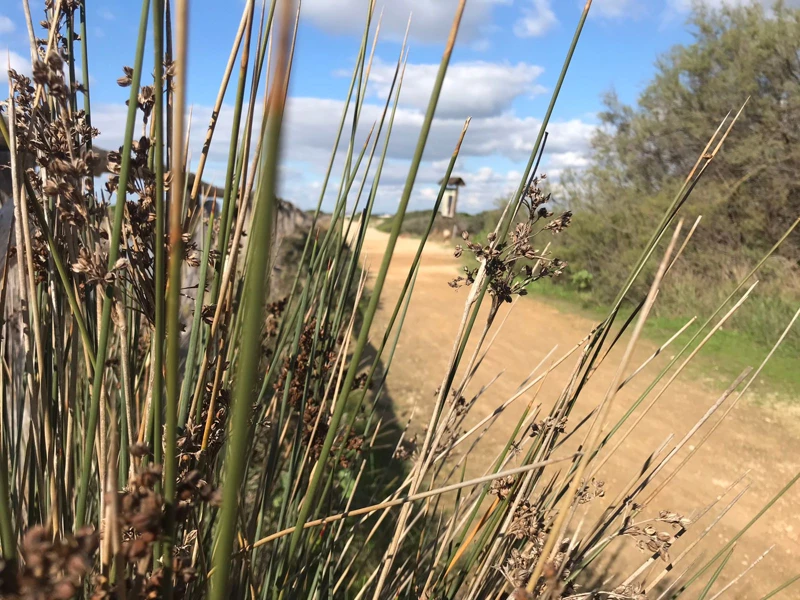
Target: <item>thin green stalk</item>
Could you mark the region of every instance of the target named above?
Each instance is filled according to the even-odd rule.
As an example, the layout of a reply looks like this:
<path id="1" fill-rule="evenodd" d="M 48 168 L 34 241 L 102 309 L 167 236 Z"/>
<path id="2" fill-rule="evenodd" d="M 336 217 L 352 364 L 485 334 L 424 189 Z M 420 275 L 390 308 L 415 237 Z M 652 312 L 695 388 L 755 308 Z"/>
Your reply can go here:
<path id="1" fill-rule="evenodd" d="M 193 386 L 193 378 L 195 366 L 197 359 L 197 351 L 198 339 L 203 330 L 202 311 L 206 285 L 210 251 L 212 245 L 214 216 L 217 212 L 213 209 L 209 215 L 198 280 L 194 310 L 183 380 L 180 405 L 178 427 L 184 427 L 189 416 L 189 399 Z M 202 407 L 198 407 L 196 422 L 199 422 Z"/>
<path id="2" fill-rule="evenodd" d="M 499 242 L 505 240 L 508 231 L 521 202 L 534 162 L 539 153 L 539 149 L 546 134 L 547 128 L 576 48 L 593 0 L 587 0 L 578 23 L 548 106 L 540 127 L 535 144 L 531 152 L 527 166 L 516 192 L 513 201 L 514 209 L 509 211 L 501 226 L 498 237 Z"/>
<path id="3" fill-rule="evenodd" d="M 288 304 L 291 305 L 303 270 L 301 266 L 305 265 L 312 238 L 316 240 L 315 232 L 321 209 L 323 200 L 327 190 L 334 163 L 340 143 L 352 96 L 360 70 L 360 66 L 365 59 L 370 26 L 366 25 L 363 33 L 357 61 L 354 67 L 348 91 L 343 106 L 336 135 L 327 168 L 324 177 L 311 225 L 309 229 L 311 234 L 306 237 L 306 241 L 298 264 L 301 265 L 295 276 L 288 298 Z M 349 147 L 348 154 L 352 152 L 353 148 Z"/>
<path id="4" fill-rule="evenodd" d="M 678 589 L 670 598 L 674 599 L 678 597 L 721 558 L 774 504 L 800 480 L 800 471 L 781 489 L 777 492 L 747 524 L 724 545 L 722 549 L 716 554 L 691 578 Z"/>
<path id="5" fill-rule="evenodd" d="M 83 105 L 87 126 L 91 128 L 90 82 L 88 56 L 88 48 L 86 18 L 86 4 L 87 0 L 83 0 L 80 4 L 80 20 L 82 53 L 82 80 L 84 101 Z M 92 146 L 92 139 L 90 135 L 83 140 L 87 150 L 91 150 Z"/>
<path id="6" fill-rule="evenodd" d="M 761 600 L 768 600 L 772 598 L 798 581 L 800 581 L 800 575 L 796 575 L 773 590 L 763 597 Z"/>
<path id="7" fill-rule="evenodd" d="M 735 549 L 735 545 L 730 548 L 727 554 L 706 585 L 697 600 L 705 600 L 705 599 L 718 579 L 731 557 Z"/>
<path id="8" fill-rule="evenodd" d="M 164 19 L 164 0 L 153 0 L 153 39 L 154 61 L 154 108 L 153 112 L 154 126 L 153 168 L 155 173 L 155 191 L 154 198 L 155 212 L 154 235 L 154 334 L 152 340 L 152 386 L 151 401 L 153 420 L 153 459 L 155 464 L 162 464 L 163 445 L 162 440 L 162 422 L 164 383 L 163 379 L 164 355 L 164 342 L 166 335 L 165 306 L 164 297 L 166 289 L 165 226 L 166 219 L 164 201 L 164 171 L 165 159 L 164 155 L 165 137 L 163 118 L 164 110 L 163 85 L 163 73 L 164 51 L 163 45 Z"/>
<path id="9" fill-rule="evenodd" d="M 260 167 L 260 178 L 252 225 L 251 262 L 244 282 L 242 331 L 240 347 L 240 357 L 226 445 L 225 475 L 223 481 L 223 504 L 220 512 L 213 563 L 215 571 L 211 580 L 210 600 L 224 600 L 229 594 L 228 581 L 231 569 L 231 556 L 237 527 L 237 517 L 239 510 L 239 494 L 244 474 L 249 442 L 248 435 L 252 396 L 261 350 L 261 330 L 264 304 L 268 285 L 267 269 L 271 245 L 273 212 L 276 200 L 277 172 L 285 97 L 285 74 L 289 27 L 284 23 L 280 31 L 280 49 L 277 61 L 277 71 L 270 95 L 270 107 Z"/>
<path id="10" fill-rule="evenodd" d="M 100 398 L 110 331 L 114 284 L 107 284 L 104 289 L 105 297 L 101 319 L 96 357 L 96 366 L 93 382 L 88 424 L 85 434 L 85 442 L 77 500 L 75 527 L 76 532 L 85 524 L 89 482 L 92 471 L 92 459 L 100 408 Z M 122 158 L 112 231 L 109 243 L 108 271 L 113 269 L 119 256 L 119 248 L 126 198 L 126 192 L 130 173 L 131 153 L 136 116 L 149 10 L 149 0 L 143 0 L 140 19 L 138 39 L 128 107 Z"/>
<path id="11" fill-rule="evenodd" d="M 353 353 L 344 383 L 331 418 L 328 431 L 302 507 L 298 515 L 297 528 L 292 535 L 289 547 L 290 560 L 295 556 L 304 524 L 314 503 L 315 497 L 325 469 L 345 408 L 345 395 L 352 387 L 378 305 L 383 287 L 417 175 L 447 70 L 465 5 L 465 0 L 460 1 L 439 69 L 413 158 L 380 269 L 376 278 L 369 304 L 366 310 L 356 346 Z"/>

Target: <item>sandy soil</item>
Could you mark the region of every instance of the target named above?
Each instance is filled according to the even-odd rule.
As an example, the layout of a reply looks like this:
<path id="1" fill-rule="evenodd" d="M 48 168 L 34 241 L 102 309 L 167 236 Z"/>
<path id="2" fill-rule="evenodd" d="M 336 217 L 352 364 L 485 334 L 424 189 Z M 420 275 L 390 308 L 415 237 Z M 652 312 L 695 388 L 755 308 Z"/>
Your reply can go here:
<path id="1" fill-rule="evenodd" d="M 652 503 L 653 508 L 688 515 L 709 503 L 746 471 L 752 487 L 695 551 L 709 550 L 708 557 L 750 520 L 779 489 L 800 470 L 800 415 L 786 406 L 765 409 L 755 393 L 746 396 L 670 485 Z M 456 275 L 459 265 L 446 245 L 432 242 L 426 248 L 401 339 L 388 377 L 388 391 L 402 426 L 414 412 L 412 429 L 421 430 L 430 417 L 436 389 L 441 382 L 468 291 L 451 289 L 446 283 Z M 558 346 L 553 356 L 559 357 L 588 333 L 594 324 L 581 316 L 562 312 L 540 300 L 525 297 L 517 303 L 469 390 L 468 397 L 501 373 L 475 405 L 466 426 L 473 425 L 509 397 L 552 348 Z M 800 571 L 800 487 L 799 483 L 743 537 L 727 569 L 732 576 L 742 571 L 774 543 L 771 553 L 724 596 L 728 598 L 758 598 Z M 701 382 L 685 378 L 676 381 L 606 465 L 599 477 L 605 481 L 608 503 L 648 456 L 670 434 L 674 434 L 673 444 L 684 436 L 720 395 L 719 391 Z M 419 243 L 417 239 L 401 238 L 395 249 L 374 331 L 383 332 Z M 508 438 L 530 398 L 528 394 L 508 408 L 481 441 L 469 463 L 473 474 L 480 474 Z M 619 359 L 619 351 L 594 375 L 570 421 L 574 425 L 599 403 L 609 386 Z M 675 350 L 671 347 L 617 396 L 611 418 L 621 415 L 648 385 L 651 376 Z M 548 377 L 537 400 L 545 414 L 557 397 L 575 362 L 571 358 Z M 366 240 L 364 258 L 366 266 L 375 272 L 380 263 L 388 236 L 371 227 Z M 623 562 L 643 562 L 645 556 L 633 550 L 635 540 L 626 537 L 619 541 Z M 643 362 L 656 348 L 652 343 L 642 342 L 636 351 L 629 371 Z M 671 550 L 676 557 L 691 538 L 711 521 L 708 516 Z M 782 593 L 779 598 L 800 598 L 800 584 Z M 732 494 L 715 507 L 714 514 L 732 499 Z M 689 595 L 694 598 L 703 585 L 694 587 Z M 678 465 L 688 447 L 671 464 Z"/>

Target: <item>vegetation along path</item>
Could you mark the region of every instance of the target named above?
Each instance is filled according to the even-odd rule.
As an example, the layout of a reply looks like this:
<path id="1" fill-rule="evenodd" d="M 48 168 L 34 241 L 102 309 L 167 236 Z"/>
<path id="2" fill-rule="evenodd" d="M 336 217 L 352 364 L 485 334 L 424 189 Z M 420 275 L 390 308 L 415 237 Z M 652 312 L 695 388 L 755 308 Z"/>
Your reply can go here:
<path id="1" fill-rule="evenodd" d="M 800 468 L 800 416 L 789 407 L 774 408 L 756 403 L 758 391 L 749 392 L 679 474 L 653 501 L 652 508 L 689 516 L 710 503 L 746 472 L 736 491 L 750 483 L 749 490 L 693 552 L 696 556 L 705 549 L 713 553 L 744 526 Z M 431 240 L 425 250 L 400 341 L 391 367 L 386 389 L 404 426 L 411 417 L 410 435 L 421 437 L 434 403 L 434 393 L 442 378 L 469 289 L 453 290 L 447 283 L 456 276 L 459 265 L 448 246 Z M 468 429 L 513 395 L 535 366 L 557 345 L 551 360 L 561 356 L 585 336 L 595 324 L 584 317 L 560 311 L 539 298 L 526 297 L 517 301 L 465 396 L 469 399 L 482 387 L 495 380 L 480 397 L 465 424 Z M 614 475 L 636 472 L 638 466 L 672 433 L 672 446 L 684 436 L 717 399 L 720 391 L 690 378 L 678 378 L 598 474 L 607 491 L 594 510 L 604 508 L 627 482 Z M 743 571 L 775 543 L 771 552 L 726 595 L 732 598 L 759 598 L 800 570 L 796 557 L 800 554 L 800 487 L 791 490 L 743 537 L 734 556 L 742 568 L 730 569 L 732 576 Z M 469 457 L 468 475 L 480 475 L 511 434 L 533 391 L 506 408 Z M 415 238 L 399 238 L 384 290 L 374 336 L 380 335 L 389 318 L 420 241 Z M 593 377 L 567 427 L 567 432 L 600 402 L 609 386 L 621 352 L 618 347 Z M 678 347 L 680 338 L 618 394 L 612 412 L 612 422 L 628 409 Z M 556 399 L 575 363 L 570 358 L 547 377 L 536 401 L 545 413 Z M 364 264 L 374 271 L 383 254 L 388 235 L 370 227 L 365 243 Z M 727 494 L 670 552 L 678 555 L 735 496 L 735 492 Z M 618 541 L 620 559 L 642 562 L 644 555 L 635 550 L 636 540 L 624 537 Z M 657 349 L 651 342 L 640 342 L 629 368 L 631 372 Z M 716 414 L 690 443 L 696 443 L 717 418 Z M 676 464 L 695 446 L 687 445 L 672 463 Z M 497 323 L 504 319 L 509 306 L 502 308 Z"/>

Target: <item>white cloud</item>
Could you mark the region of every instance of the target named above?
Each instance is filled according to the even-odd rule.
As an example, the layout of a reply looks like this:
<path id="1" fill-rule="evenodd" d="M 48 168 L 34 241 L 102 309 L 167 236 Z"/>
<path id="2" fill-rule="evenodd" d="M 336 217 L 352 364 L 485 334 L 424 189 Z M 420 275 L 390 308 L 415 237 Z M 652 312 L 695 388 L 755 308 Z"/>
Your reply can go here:
<path id="1" fill-rule="evenodd" d="M 12 20 L 8 17 L 4 15 L 0 15 L 0 34 L 6 34 L 11 33 L 15 30 L 15 26 Z"/>
<path id="2" fill-rule="evenodd" d="M 541 37 L 559 23 L 551 5 L 551 0 L 530 0 L 531 6 L 523 8 L 521 16 L 514 26 L 514 33 L 519 37 Z"/>
<path id="3" fill-rule="evenodd" d="M 461 150 L 462 156 L 481 157 L 497 156 L 516 161 L 527 159 L 541 121 L 534 117 L 520 117 L 510 113 L 473 119 Z M 287 137 L 290 141 L 290 153 L 297 151 L 296 158 L 301 160 L 316 151 L 328 153 L 337 126 L 338 116 L 342 109 L 342 101 L 303 97 L 296 97 L 289 100 L 286 119 Z M 421 111 L 401 107 L 396 113 L 388 155 L 392 158 L 409 158 L 413 153 L 424 116 Z M 576 119 L 551 124 L 548 152 L 586 151 L 594 126 Z M 465 121 L 459 117 L 437 117 L 433 122 L 425 154 L 425 160 L 443 160 L 450 156 Z M 380 118 L 382 107 L 365 103 L 362 115 L 362 127 L 355 139 L 358 148 L 362 145 L 371 124 Z"/>
<path id="4" fill-rule="evenodd" d="M 445 118 L 485 117 L 497 115 L 509 109 L 513 101 L 520 96 L 541 93 L 543 88 L 535 82 L 544 71 L 541 67 L 521 62 L 514 64 L 474 61 L 450 64 L 437 108 L 437 116 Z M 439 64 L 409 64 L 406 68 L 400 100 L 402 106 L 424 111 L 427 107 Z M 371 89 L 378 98 L 385 99 L 389 93 L 395 70 L 394 65 L 377 60 L 373 67 L 370 79 Z"/>
<path id="5" fill-rule="evenodd" d="M 515 187 L 521 175 L 515 171 L 527 160 L 541 123 L 537 117 L 521 117 L 508 113 L 473 118 L 464 142 L 456 171 L 468 181 L 463 208 L 472 211 L 490 207 L 493 201 Z M 286 113 L 281 195 L 305 208 L 315 204 L 319 194 L 319 183 L 327 165 L 343 105 L 342 101 L 307 97 L 290 97 Z M 423 111 L 402 107 L 397 112 L 377 200 L 377 211 L 393 211 L 401 193 L 423 121 Z M 429 188 L 436 190 L 464 123 L 461 117 L 437 117 L 433 124 L 417 179 L 412 204 L 416 208 L 430 207 Z M 589 141 L 596 127 L 584 121 L 574 120 L 551 123 L 543 168 L 552 178 L 565 168 L 585 166 L 589 150 Z M 205 181 L 219 185 L 223 184 L 233 110 L 228 104 L 221 110 L 204 177 Z M 112 149 L 120 146 L 127 108 L 121 104 L 93 106 L 93 123 L 101 132 L 97 146 Z M 193 112 L 193 125 L 190 138 L 191 163 L 196 164 L 212 108 L 195 105 Z M 356 136 L 356 155 L 363 145 L 370 127 L 380 118 L 383 106 L 368 103 L 363 106 L 361 126 Z M 349 138 L 345 135 L 334 166 L 332 182 L 340 178 L 346 146 Z M 506 172 L 487 167 L 468 168 L 464 165 L 510 164 Z M 331 182 L 325 204 L 329 208 L 338 185 Z M 361 182 L 364 168 L 363 164 L 356 184 Z M 378 161 L 376 156 L 371 169 L 373 174 Z M 381 138 L 378 147 L 379 154 L 384 144 Z"/>
<path id="6" fill-rule="evenodd" d="M 23 56 L 18 53 L 13 51 L 6 47 L 0 45 L 0 60 L 3 65 L 2 72 L 5 72 L 7 61 L 10 61 L 10 67 L 14 70 L 25 75 L 30 76 L 32 71 L 30 58 Z"/>
<path id="7" fill-rule="evenodd" d="M 409 15 L 412 15 L 411 34 L 415 39 L 425 42 L 440 42 L 445 40 L 450 30 L 459 0 L 387 0 L 376 2 L 375 22 L 382 9 L 383 15 L 381 34 L 393 39 L 401 38 L 405 32 Z M 358 33 L 363 30 L 368 2 L 364 0 L 304 0 L 301 9 L 303 16 L 322 29 L 336 33 Z M 471 0 L 466 6 L 458 36 L 464 41 L 473 42 L 491 21 L 492 5 L 505 2 L 501 0 Z"/>
<path id="8" fill-rule="evenodd" d="M 639 0 L 594 0 L 591 10 L 590 15 L 611 18 L 620 18 L 637 16 L 643 8 L 644 3 Z M 676 0 L 680 2 L 685 0 Z"/>

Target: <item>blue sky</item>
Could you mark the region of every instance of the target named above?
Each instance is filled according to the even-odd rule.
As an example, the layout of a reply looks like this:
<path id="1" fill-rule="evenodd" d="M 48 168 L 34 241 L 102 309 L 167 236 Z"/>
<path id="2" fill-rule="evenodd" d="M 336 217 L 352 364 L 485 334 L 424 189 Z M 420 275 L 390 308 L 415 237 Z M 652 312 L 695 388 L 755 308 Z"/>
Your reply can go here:
<path id="1" fill-rule="evenodd" d="M 469 0 L 410 209 L 428 208 L 465 117 L 474 117 L 456 170 L 467 182 L 459 209 L 472 212 L 486 208 L 515 186 L 535 136 L 582 8 L 583 0 Z M 587 163 L 591 138 L 603 93 L 614 88 L 624 102 L 633 103 L 653 73 L 656 57 L 676 44 L 692 41 L 685 24 L 691 0 L 595 0 L 549 129 L 551 136 L 543 169 L 554 179 L 566 168 L 580 168 Z M 305 209 L 316 204 L 364 23 L 367 0 L 303 0 L 287 119 L 282 195 Z M 399 197 L 457 0 L 377 0 L 377 12 L 385 10 L 359 140 L 363 138 L 382 110 L 409 13 L 413 13 L 408 68 L 376 209 L 392 213 Z M 114 84 L 124 65 L 132 65 L 140 7 L 134 0 L 87 1 L 92 100 L 95 125 L 101 130 L 100 145 L 111 148 L 120 144 L 128 91 Z M 244 4 L 243 0 L 194 0 L 191 4 L 189 96 L 193 104 L 192 148 L 198 153 Z M 21 2 L 9 0 L 0 9 L 0 52 L 9 54 L 13 67 L 29 72 L 29 46 Z M 234 78 L 222 112 L 204 179 L 222 184 L 230 130 Z M 37 36 L 41 34 L 42 1 L 31 0 Z M 709 6 L 743 0 L 704 0 Z"/>

